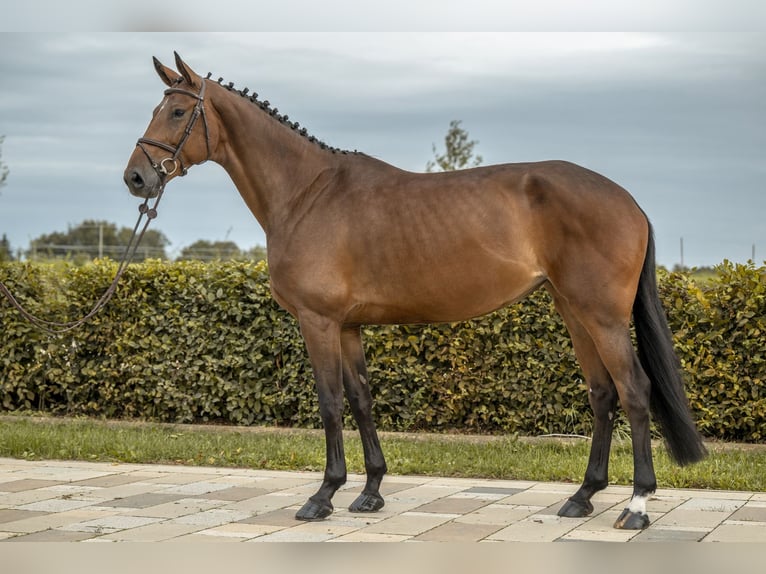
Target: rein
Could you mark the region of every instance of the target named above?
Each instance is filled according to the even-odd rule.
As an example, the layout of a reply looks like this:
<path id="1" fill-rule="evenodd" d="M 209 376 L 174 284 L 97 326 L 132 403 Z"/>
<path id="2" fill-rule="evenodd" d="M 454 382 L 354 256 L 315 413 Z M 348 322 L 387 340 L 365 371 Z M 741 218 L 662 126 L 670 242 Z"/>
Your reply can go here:
<path id="1" fill-rule="evenodd" d="M 139 244 L 145 233 L 150 222 L 157 217 L 157 207 L 163 194 L 167 178 L 176 173 L 180 165 L 181 171 L 180 176 L 186 175 L 188 171 L 180 157 L 182 151 L 198 119 L 202 116 L 207 152 L 206 162 L 210 155 L 209 131 L 204 106 L 206 80 L 203 78 L 199 94 L 179 88 L 169 88 L 164 92 L 165 96 L 176 93 L 195 98 L 196 103 L 180 141 L 176 146 L 148 138 L 139 138 L 136 145 L 141 149 L 160 178 L 161 184 L 153 205 L 149 207 L 149 197 L 139 207 L 139 215 L 114 278 L 105 292 L 86 315 L 75 321 L 59 322 L 42 319 L 27 311 L 12 294 L 5 284 L 0 281 L 0 291 L 24 318 L 43 331 L 53 335 L 63 334 L 81 326 L 92 318 L 107 304 L 114 294 L 120 279 L 134 257 Z M 155 162 L 144 145 L 150 145 L 164 150 L 174 155 Z M 141 228 L 141 222 L 145 216 L 146 220 Z M 169 168 L 168 163 L 172 164 Z"/>
<path id="2" fill-rule="evenodd" d="M 157 212 L 156 208 L 162 196 L 163 185 L 152 207 L 148 206 L 148 197 L 139 207 L 139 215 L 117 271 L 113 280 L 105 292 L 88 313 L 78 320 L 66 322 L 59 322 L 42 319 L 34 315 L 25 309 L 13 295 L 4 283 L 0 280 L 0 291 L 24 318 L 41 330 L 52 335 L 59 335 L 75 329 L 83 325 L 99 312 L 109 301 L 115 293 L 119 281 L 123 274 L 134 257 L 139 244 L 145 233 L 151 220 L 157 217 Z M 146 217 L 143 227 L 141 227 L 141 220 Z"/>

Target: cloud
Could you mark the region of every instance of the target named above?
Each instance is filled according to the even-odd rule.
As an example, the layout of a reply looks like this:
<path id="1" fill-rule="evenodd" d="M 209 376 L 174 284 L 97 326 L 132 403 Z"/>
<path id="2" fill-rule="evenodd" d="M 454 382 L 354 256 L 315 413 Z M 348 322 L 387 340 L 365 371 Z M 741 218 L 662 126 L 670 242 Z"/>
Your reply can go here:
<path id="1" fill-rule="evenodd" d="M 631 190 L 655 221 L 663 263 L 673 264 L 679 231 L 706 233 L 705 217 L 731 222 L 726 240 L 739 241 L 748 256 L 752 241 L 766 242 L 757 214 L 765 208 L 762 190 L 766 138 L 762 130 L 766 92 L 766 37 L 760 34 L 614 34 L 338 33 L 269 34 L 17 34 L 0 36 L 0 135 L 6 134 L 2 159 L 12 168 L 9 183 L 0 197 L 0 232 L 7 230 L 14 246 L 25 246 L 28 238 L 86 218 L 132 219 L 132 203 L 121 181 L 123 168 L 164 89 L 152 68 L 151 55 L 171 65 L 175 49 L 200 73 L 210 72 L 256 92 L 331 145 L 363 151 L 406 169 L 422 170 L 431 155 L 431 143 L 440 143 L 450 120 L 461 119 L 487 163 L 557 158 L 570 159 L 605 173 Z M 180 246 L 237 223 L 231 238 L 245 246 L 265 240 L 226 177 L 214 166 L 203 166 L 172 185 L 158 226 Z M 724 241 L 710 238 L 700 251 L 699 263 L 715 262 L 726 256 Z M 694 241 L 689 241 L 686 258 L 694 256 Z M 226 197 L 223 203 L 209 203 L 213 197 Z"/>

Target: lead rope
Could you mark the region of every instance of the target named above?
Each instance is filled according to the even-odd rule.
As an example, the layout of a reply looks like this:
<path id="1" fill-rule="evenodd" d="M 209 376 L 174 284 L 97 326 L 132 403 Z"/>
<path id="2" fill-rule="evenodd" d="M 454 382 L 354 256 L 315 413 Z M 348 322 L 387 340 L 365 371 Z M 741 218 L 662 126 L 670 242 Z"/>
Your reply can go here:
<path id="1" fill-rule="evenodd" d="M 139 138 L 137 145 L 143 152 L 160 178 L 161 184 L 157 197 L 152 207 L 148 207 L 148 197 L 139 207 L 139 216 L 113 281 L 102 296 L 85 316 L 75 321 L 65 322 L 50 321 L 37 317 L 24 308 L 0 280 L 0 291 L 20 313 L 25 318 L 38 328 L 50 334 L 58 335 L 72 330 L 82 325 L 93 317 L 105 306 L 115 293 L 119 280 L 134 257 L 138 246 L 149 224 L 157 215 L 157 207 L 161 199 L 167 179 L 176 172 L 180 162 L 183 177 L 188 172 L 180 158 L 180 154 L 198 119 L 202 116 L 204 127 L 208 161 L 210 154 L 209 132 L 204 107 L 206 77 L 202 82 L 198 94 L 183 89 L 172 87 L 165 91 L 165 95 L 178 93 L 189 96 L 197 100 L 191 117 L 177 146 L 173 146 L 148 138 Z M 159 162 L 155 162 L 143 144 L 148 144 L 166 150 L 174 155 L 170 158 L 166 158 Z M 138 229 L 144 216 L 148 217 L 139 233 Z M 165 162 L 172 162 L 172 171 L 165 166 Z"/>
<path id="2" fill-rule="evenodd" d="M 10 302 L 24 318 L 41 330 L 53 335 L 63 334 L 79 327 L 96 315 L 109 301 L 117 290 L 117 284 L 134 257 L 137 249 L 151 221 L 157 217 L 157 208 L 164 190 L 163 184 L 152 207 L 148 206 L 148 197 L 139 207 L 139 215 L 117 271 L 113 280 L 105 292 L 88 313 L 78 320 L 66 322 L 59 322 L 42 319 L 34 315 L 25 309 L 13 295 L 4 283 L 0 280 L 0 291 Z M 145 216 L 146 220 L 140 230 L 141 222 Z"/>

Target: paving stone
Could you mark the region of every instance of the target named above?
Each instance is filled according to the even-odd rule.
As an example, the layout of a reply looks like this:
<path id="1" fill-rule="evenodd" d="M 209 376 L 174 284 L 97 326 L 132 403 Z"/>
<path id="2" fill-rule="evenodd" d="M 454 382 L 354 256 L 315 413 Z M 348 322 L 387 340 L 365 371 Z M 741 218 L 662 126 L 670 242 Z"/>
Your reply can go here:
<path id="1" fill-rule="evenodd" d="M 249 512 L 221 509 L 213 509 L 191 514 L 173 519 L 173 523 L 201 525 L 208 527 L 212 527 L 231 522 L 238 522 L 250 516 Z"/>
<path id="2" fill-rule="evenodd" d="M 281 509 L 273 510 L 273 511 L 239 520 L 238 522 L 247 524 L 262 525 L 266 525 L 278 527 L 295 527 L 303 522 L 294 518 L 296 511 L 291 509 Z"/>
<path id="3" fill-rule="evenodd" d="M 304 522 L 292 528 L 279 530 L 279 532 L 289 532 L 293 535 L 308 540 L 319 539 L 328 540 L 359 530 L 359 525 L 345 525 L 342 521 L 322 520 L 324 521 Z"/>
<path id="4" fill-rule="evenodd" d="M 611 531 L 595 531 L 578 528 L 567 533 L 557 539 L 557 541 L 566 542 L 600 542 L 623 543 L 631 541 L 640 531 L 612 529 Z"/>
<path id="5" fill-rule="evenodd" d="M 235 502 L 257 497 L 269 493 L 266 489 L 255 487 L 243 487 L 235 486 L 209 493 L 204 497 L 211 499 L 229 501 Z"/>
<path id="6" fill-rule="evenodd" d="M 101 491 L 103 489 L 97 487 L 68 483 L 66 484 L 59 484 L 43 488 L 39 490 L 53 492 L 60 496 L 65 495 L 68 497 L 83 495 L 93 494 Z"/>
<path id="7" fill-rule="evenodd" d="M 329 540 L 328 542 L 367 542 L 371 543 L 390 542 L 401 542 L 413 539 L 408 535 L 401 535 L 378 533 L 373 533 L 362 531 L 356 531 L 349 534 L 345 535 Z"/>
<path id="8" fill-rule="evenodd" d="M 556 504 L 563 503 L 570 495 L 555 491 L 551 492 L 545 491 L 538 491 L 530 489 L 510 496 L 501 500 L 505 504 L 522 505 L 546 507 Z"/>
<path id="9" fill-rule="evenodd" d="M 132 516 L 118 515 L 102 517 L 61 527 L 62 530 L 71 531 L 88 532 L 100 534 L 114 532 L 146 525 L 157 522 L 161 519 L 153 518 Z"/>
<path id="10" fill-rule="evenodd" d="M 523 519 L 536 512 L 537 508 L 533 507 L 508 505 L 498 503 L 485 506 L 475 511 L 467 513 L 455 519 L 455 522 L 471 524 L 488 524 L 506 526 Z"/>
<path id="11" fill-rule="evenodd" d="M 590 516 L 596 516 L 617 506 L 620 513 L 625 506 L 627 504 L 618 504 L 626 501 L 620 500 L 615 501 L 607 499 L 613 497 L 594 497 L 591 501 L 594 509 Z M 539 511 L 539 514 L 557 515 L 564 503 L 563 501 L 556 501 L 555 503 Z M 507 503 L 507 499 L 502 501 Z"/>
<path id="12" fill-rule="evenodd" d="M 718 499 L 743 500 L 747 501 L 751 499 L 753 493 L 736 491 L 714 490 L 703 490 L 689 489 L 683 490 L 663 489 L 657 491 L 657 495 L 682 497 L 688 499 L 700 498 L 701 499 L 709 499 L 713 498 Z"/>
<path id="13" fill-rule="evenodd" d="M 488 486 L 479 486 L 477 487 L 473 487 L 468 489 L 462 492 L 469 494 L 486 494 L 510 496 L 518 493 L 523 491 L 525 489 L 513 488 L 507 488 Z"/>
<path id="14" fill-rule="evenodd" d="M 285 476 L 278 478 L 271 476 L 263 479 L 258 482 L 258 487 L 266 490 L 270 492 L 286 491 L 292 488 L 301 487 L 307 485 L 316 485 L 317 489 L 321 483 L 321 477 L 317 480 L 311 480 L 308 478 L 303 478 L 291 475 L 293 473 L 284 473 Z"/>
<path id="15" fill-rule="evenodd" d="M 697 510 L 715 512 L 727 512 L 731 513 L 743 506 L 747 502 L 744 500 L 713 498 L 695 498 L 686 501 L 677 508 L 680 510 Z"/>
<path id="16" fill-rule="evenodd" d="M 12 507 L 16 507 L 40 501 L 57 498 L 59 493 L 38 489 L 23 491 L 0 495 L 0 506 L 7 508 Z"/>
<path id="17" fill-rule="evenodd" d="M 183 467 L 184 471 L 179 471 L 162 473 L 156 478 L 150 478 L 143 480 L 146 482 L 161 485 L 165 485 L 168 488 L 215 479 L 216 475 L 212 474 L 200 474 L 188 471 L 194 470 L 194 467 Z"/>
<path id="18" fill-rule="evenodd" d="M 647 511 L 652 514 L 666 513 L 678 507 L 688 500 L 686 498 L 659 496 L 652 496 L 647 503 Z M 626 504 L 623 506 L 626 506 L 630 499 L 626 499 Z"/>
<path id="19" fill-rule="evenodd" d="M 72 484 L 78 484 L 78 485 L 99 487 L 104 488 L 108 488 L 141 481 L 141 478 L 137 476 L 129 474 L 114 474 L 78 481 Z"/>
<path id="20" fill-rule="evenodd" d="M 94 507 L 88 507 L 86 508 L 73 510 L 65 512 L 48 513 L 30 518 L 23 519 L 3 524 L 2 530 L 21 533 L 29 533 L 63 527 L 67 525 L 109 515 L 114 514 L 114 510 Z"/>
<path id="21" fill-rule="evenodd" d="M 418 483 L 410 482 L 391 482 L 387 480 L 389 479 L 385 479 L 381 486 L 380 491 L 381 495 L 385 496 L 393 494 L 419 486 Z"/>
<path id="22" fill-rule="evenodd" d="M 187 498 L 183 495 L 162 493 L 146 493 L 102 502 L 97 506 L 105 506 L 117 508 L 145 508 L 154 506 Z"/>
<path id="23" fill-rule="evenodd" d="M 54 498 L 18 506 L 17 508 L 23 510 L 39 511 L 44 512 L 63 512 L 93 505 L 102 501 L 99 499 L 86 499 L 64 498 Z"/>
<path id="24" fill-rule="evenodd" d="M 160 491 L 163 493 L 178 494 L 186 496 L 199 495 L 203 495 L 230 488 L 230 485 L 209 481 L 200 481 L 167 488 Z"/>
<path id="25" fill-rule="evenodd" d="M 48 515 L 48 512 L 39 512 L 26 510 L 10 509 L 0 509 L 0 525 L 4 523 L 14 522 L 30 518 Z"/>
<path id="26" fill-rule="evenodd" d="M 318 532 L 305 532 L 294 529 L 286 529 L 262 536 L 253 538 L 248 542 L 322 542 L 327 541 L 335 537 L 335 535 Z"/>
<path id="27" fill-rule="evenodd" d="M 74 542 L 86 540 L 93 537 L 93 533 L 66 531 L 55 528 L 18 536 L 3 540 L 3 542 Z"/>
<path id="28" fill-rule="evenodd" d="M 387 476 L 381 490 L 387 503 L 378 513 L 354 514 L 346 509 L 364 487 L 366 477 L 353 473 L 334 499 L 336 510 L 326 521 L 311 523 L 296 521 L 293 514 L 320 485 L 323 473 L 306 473 L 182 467 L 167 465 L 120 465 L 63 461 L 19 461 L 0 458 L 0 540 L 80 540 L 88 542 L 182 540 L 187 542 L 328 541 L 489 541 L 493 542 L 538 540 L 640 542 L 683 541 L 739 541 L 766 542 L 766 493 L 662 489 L 647 503 L 652 525 L 641 532 L 615 530 L 612 525 L 631 495 L 631 487 L 611 486 L 594 496 L 594 514 L 584 519 L 565 519 L 555 515 L 561 505 L 579 486 L 570 484 L 400 476 Z"/>
<path id="29" fill-rule="evenodd" d="M 353 513 L 344 509 L 336 509 L 329 519 L 325 522 L 331 522 L 340 526 L 351 527 L 356 529 L 363 528 L 379 522 L 385 519 L 379 512 L 369 513 Z M 291 509 L 294 513 L 296 509 Z"/>
<path id="30" fill-rule="evenodd" d="M 651 528 L 651 527 L 641 532 L 632 540 L 636 542 L 697 542 L 701 540 L 707 535 L 708 531 L 690 530 L 677 530 L 669 528 Z"/>
<path id="31" fill-rule="evenodd" d="M 490 501 L 480 499 L 453 497 L 452 496 L 430 502 L 415 508 L 414 511 L 421 512 L 445 513 L 464 514 L 476 510 L 490 503 Z"/>
<path id="32" fill-rule="evenodd" d="M 704 528 L 711 530 L 720 524 L 730 516 L 732 512 L 717 512 L 706 510 L 685 510 L 679 507 L 660 517 L 655 523 L 657 526 L 672 527 L 687 527 Z"/>
<path id="33" fill-rule="evenodd" d="M 449 522 L 434 528 L 415 537 L 414 540 L 422 541 L 443 542 L 473 542 L 481 540 L 501 529 L 501 526 L 488 524 L 474 524 L 453 522 Z"/>
<path id="34" fill-rule="evenodd" d="M 733 542 L 766 543 L 766 524 L 741 522 L 737 524 L 724 524 L 714 529 L 713 531 L 703 538 L 703 542 Z"/>
<path id="35" fill-rule="evenodd" d="M 746 503 L 746 505 L 740 508 L 729 517 L 729 520 L 762 522 L 766 524 L 766 506 L 756 506 L 752 503 Z"/>
<path id="36" fill-rule="evenodd" d="M 555 541 L 584 523 L 586 519 L 574 518 L 564 518 L 556 516 L 536 514 L 513 524 L 488 536 L 486 540 L 525 542 L 548 542 Z"/>
<path id="37" fill-rule="evenodd" d="M 0 492 L 19 492 L 32 490 L 61 484 L 61 482 L 53 480 L 27 479 L 20 480 L 16 480 L 0 483 Z"/>
<path id="38" fill-rule="evenodd" d="M 98 496 L 106 501 L 126 498 L 132 496 L 154 492 L 158 490 L 157 485 L 139 481 L 110 487 L 105 487 L 98 491 Z"/>
<path id="39" fill-rule="evenodd" d="M 266 535 L 283 529 L 282 527 L 263 524 L 250 524 L 239 522 L 235 523 L 230 523 L 199 531 L 198 534 L 210 536 L 239 538 L 244 540 Z"/>
<path id="40" fill-rule="evenodd" d="M 99 536 L 97 540 L 113 541 L 154 542 L 173 540 L 179 537 L 199 531 L 200 527 L 197 525 L 188 525 L 165 522 L 159 522 L 143 526 L 136 527 L 126 530 L 122 530 Z"/>
<path id="41" fill-rule="evenodd" d="M 138 516 L 172 519 L 204 511 L 219 507 L 223 501 L 194 498 L 182 498 L 174 501 L 138 509 L 131 510 L 130 515 Z"/>
<path id="42" fill-rule="evenodd" d="M 42 461 L 40 465 L 36 466 L 32 466 L 26 470 L 19 472 L 24 478 L 44 480 L 54 480 L 58 482 L 71 482 L 84 480 L 112 474 L 111 472 L 104 470 L 95 470 L 99 467 L 91 467 L 84 463 L 74 463 L 68 462 L 67 465 L 59 464 L 60 461 Z"/>
<path id="43" fill-rule="evenodd" d="M 254 515 L 267 513 L 271 511 L 296 505 L 301 505 L 305 502 L 306 497 L 302 495 L 281 495 L 278 493 L 270 493 L 265 495 L 228 504 L 223 508 L 247 511 Z M 217 501 L 220 504 L 225 501 Z"/>
<path id="44" fill-rule="evenodd" d="M 409 500 L 414 501 L 418 501 L 422 504 L 436 500 L 454 494 L 463 490 L 460 486 L 440 485 L 425 484 L 398 492 L 393 498 L 400 501 Z"/>
<path id="45" fill-rule="evenodd" d="M 415 536 L 432 529 L 459 516 L 454 514 L 418 513 L 406 512 L 405 513 L 383 520 L 361 530 L 367 532 L 373 533 L 394 534 Z"/>

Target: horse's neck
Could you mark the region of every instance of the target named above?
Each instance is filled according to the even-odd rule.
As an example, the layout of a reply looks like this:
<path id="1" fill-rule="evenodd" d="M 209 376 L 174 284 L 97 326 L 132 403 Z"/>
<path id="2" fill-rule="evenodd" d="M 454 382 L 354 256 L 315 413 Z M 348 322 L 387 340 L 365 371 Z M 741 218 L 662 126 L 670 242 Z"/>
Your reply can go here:
<path id="1" fill-rule="evenodd" d="M 289 215 L 290 205 L 295 203 L 297 197 L 308 190 L 321 174 L 337 166 L 339 158 L 271 117 L 257 106 L 243 98 L 224 92 L 214 104 L 221 121 L 222 136 L 220 145 L 214 158 L 228 173 L 246 203 L 257 219 L 267 235 Z"/>

